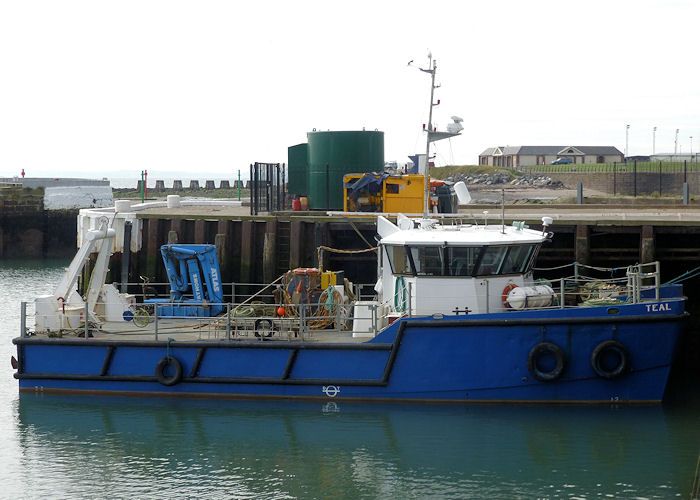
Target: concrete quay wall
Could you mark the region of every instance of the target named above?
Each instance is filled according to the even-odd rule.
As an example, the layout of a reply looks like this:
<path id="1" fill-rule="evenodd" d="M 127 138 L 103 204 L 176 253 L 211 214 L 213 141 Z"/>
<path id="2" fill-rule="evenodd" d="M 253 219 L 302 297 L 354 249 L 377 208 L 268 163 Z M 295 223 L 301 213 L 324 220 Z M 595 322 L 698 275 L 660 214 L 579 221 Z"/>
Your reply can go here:
<path id="1" fill-rule="evenodd" d="M 691 196 L 700 196 L 700 175 L 696 172 L 689 172 L 686 176 L 681 173 L 634 172 L 630 166 L 626 167 L 621 166 L 616 173 L 593 172 L 545 173 L 548 177 L 560 181 L 570 188 L 576 188 L 579 182 L 583 184 L 584 192 L 588 189 L 611 194 L 630 196 L 648 196 L 653 195 L 682 197 L 684 183 L 688 183 Z"/>
<path id="2" fill-rule="evenodd" d="M 58 187 L 85 186 L 110 186 L 109 179 L 94 179 L 72 178 L 48 178 L 28 177 L 24 178 L 20 177 L 5 177 L 0 179 L 0 183 L 19 184 L 23 188 L 37 189 L 35 188 Z"/>
<path id="3" fill-rule="evenodd" d="M 362 249 L 374 244 L 376 226 L 373 218 L 352 219 L 337 217 L 286 214 L 273 216 L 219 218 L 208 215 L 171 217 L 155 214 L 139 218 L 142 224 L 141 250 L 130 255 L 130 281 L 136 282 L 140 274 L 159 282 L 167 281 L 159 252 L 160 245 L 170 242 L 214 244 L 218 246 L 223 282 L 269 283 L 290 268 L 317 266 L 317 247 L 322 246 L 343 249 Z M 656 218 L 649 216 L 649 220 L 631 220 L 623 214 L 601 218 L 592 214 L 589 219 L 577 220 L 561 215 L 550 229 L 556 234 L 551 244 L 543 246 L 538 259 L 538 267 L 548 267 L 576 262 L 603 267 L 624 266 L 637 262 L 661 261 L 664 277 L 671 278 L 700 264 L 700 219 L 680 222 L 675 216 Z M 367 283 L 375 281 L 376 253 L 323 255 L 328 269 L 346 269 L 346 276 L 353 281 Z M 533 229 L 541 226 L 540 214 L 520 215 L 505 217 L 507 225 L 515 218 L 525 220 Z M 115 263 L 110 269 L 122 269 Z M 120 259 L 119 253 L 112 259 Z"/>

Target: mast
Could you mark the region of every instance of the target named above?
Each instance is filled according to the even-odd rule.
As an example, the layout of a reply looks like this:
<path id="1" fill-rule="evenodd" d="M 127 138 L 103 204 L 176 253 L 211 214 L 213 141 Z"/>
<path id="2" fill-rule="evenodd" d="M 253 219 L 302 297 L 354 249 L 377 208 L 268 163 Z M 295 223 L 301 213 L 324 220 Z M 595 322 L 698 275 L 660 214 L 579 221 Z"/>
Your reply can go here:
<path id="1" fill-rule="evenodd" d="M 427 219 L 429 212 L 430 180 L 429 175 L 430 143 L 444 139 L 454 137 L 459 135 L 463 129 L 462 123 L 463 119 L 457 116 L 452 116 L 453 123 L 449 124 L 446 131 L 438 131 L 433 127 L 432 122 L 433 107 L 440 104 L 440 100 L 434 103 L 434 90 L 441 85 L 435 85 L 435 78 L 437 65 L 436 60 L 433 60 L 431 52 L 428 55 L 428 68 L 417 68 L 422 71 L 431 75 L 431 86 L 429 116 L 428 121 L 426 143 L 426 160 L 424 176 L 424 206 L 423 217 Z M 412 60 L 409 65 L 413 62 Z"/>
<path id="2" fill-rule="evenodd" d="M 426 153 L 424 179 L 424 209 L 423 217 L 427 219 L 429 212 L 430 180 L 429 177 L 429 152 L 431 139 L 432 125 L 432 115 L 434 103 L 435 78 L 436 70 L 436 60 L 432 60 L 432 54 L 428 55 L 429 60 L 428 69 L 418 68 L 422 71 L 431 74 L 431 86 L 429 114 L 426 143 Z"/>

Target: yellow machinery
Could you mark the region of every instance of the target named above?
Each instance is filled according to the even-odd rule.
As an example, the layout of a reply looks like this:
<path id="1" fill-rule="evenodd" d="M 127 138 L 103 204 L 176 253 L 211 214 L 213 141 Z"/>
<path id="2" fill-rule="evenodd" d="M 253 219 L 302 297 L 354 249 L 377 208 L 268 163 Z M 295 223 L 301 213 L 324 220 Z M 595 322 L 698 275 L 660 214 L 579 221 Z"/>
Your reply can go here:
<path id="1" fill-rule="evenodd" d="M 386 174 L 366 173 L 346 174 L 343 179 L 344 191 L 344 211 L 349 212 L 376 212 L 409 213 L 421 213 L 423 209 L 424 176 L 417 174 L 410 174 L 398 176 L 391 176 Z"/>

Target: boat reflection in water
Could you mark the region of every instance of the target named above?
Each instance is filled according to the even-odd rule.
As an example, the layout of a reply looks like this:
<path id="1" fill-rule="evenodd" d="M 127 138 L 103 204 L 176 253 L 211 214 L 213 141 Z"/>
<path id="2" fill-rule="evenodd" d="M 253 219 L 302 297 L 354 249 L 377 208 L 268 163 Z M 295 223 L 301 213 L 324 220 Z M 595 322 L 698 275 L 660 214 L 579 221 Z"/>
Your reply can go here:
<path id="1" fill-rule="evenodd" d="M 689 493 L 697 452 L 689 443 L 698 443 L 700 431 L 662 407 L 438 406 L 322 403 L 103 398 L 21 394 L 17 412 L 21 461 L 33 495 L 78 496 L 202 497 L 449 497 L 492 498 L 613 495 L 624 497 L 667 497 Z"/>

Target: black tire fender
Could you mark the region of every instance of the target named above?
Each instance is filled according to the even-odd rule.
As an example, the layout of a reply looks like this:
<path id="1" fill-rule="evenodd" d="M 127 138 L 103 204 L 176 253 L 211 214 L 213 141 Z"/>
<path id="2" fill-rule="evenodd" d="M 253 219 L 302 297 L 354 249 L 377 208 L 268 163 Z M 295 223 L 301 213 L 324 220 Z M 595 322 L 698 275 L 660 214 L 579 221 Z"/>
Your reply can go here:
<path id="1" fill-rule="evenodd" d="M 255 332 L 255 336 L 259 338 L 266 338 L 271 337 L 275 329 L 274 323 L 271 319 L 267 318 L 261 318 L 256 320 L 254 324 Z"/>
<path id="2" fill-rule="evenodd" d="M 546 382 L 555 380 L 559 378 L 563 372 L 566 366 L 566 357 L 562 348 L 551 342 L 540 342 L 533 347 L 530 351 L 527 359 L 528 369 L 532 376 L 541 381 Z M 538 365 L 538 361 L 542 355 L 553 355 L 556 361 L 555 367 L 549 371 L 542 371 Z"/>
<path id="3" fill-rule="evenodd" d="M 606 340 L 597 345 L 593 351 L 590 360 L 591 366 L 596 375 L 602 378 L 610 380 L 615 379 L 623 375 L 629 369 L 629 352 L 623 344 L 615 340 Z M 618 364 L 612 369 L 608 369 L 601 365 L 604 354 L 612 353 L 619 358 Z"/>
<path id="4" fill-rule="evenodd" d="M 155 374 L 159 383 L 165 386 L 174 386 L 182 380 L 183 374 L 183 370 L 182 365 L 178 359 L 172 356 L 166 356 L 160 360 L 156 366 Z M 173 374 L 169 376 L 165 375 L 165 371 L 168 366 L 171 366 L 174 372 Z"/>

